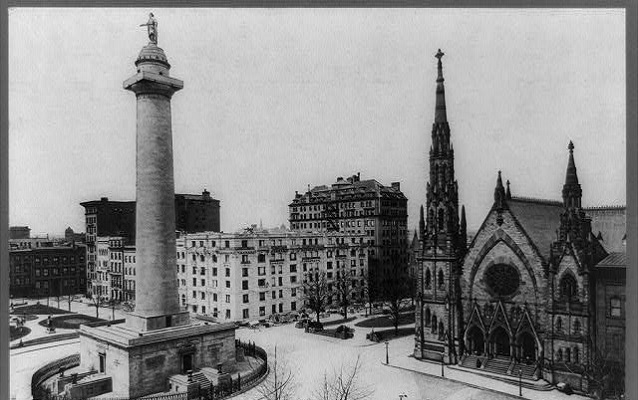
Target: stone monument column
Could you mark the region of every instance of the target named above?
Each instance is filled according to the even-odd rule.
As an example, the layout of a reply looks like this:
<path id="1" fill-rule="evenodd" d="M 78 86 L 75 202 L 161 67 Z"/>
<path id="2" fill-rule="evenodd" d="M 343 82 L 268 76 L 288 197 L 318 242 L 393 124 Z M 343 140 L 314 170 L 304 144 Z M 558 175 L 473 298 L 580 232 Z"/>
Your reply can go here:
<path id="1" fill-rule="evenodd" d="M 183 82 L 169 76 L 170 65 L 163 50 L 157 46 L 157 36 L 149 34 L 150 42 L 142 48 L 136 61 L 137 73 L 123 83 L 124 88 L 135 93 L 137 106 L 136 141 L 136 253 L 137 260 L 136 299 L 135 311 L 127 320 L 128 325 L 138 330 L 144 331 L 188 324 L 188 312 L 180 312 L 177 285 L 176 263 L 174 189 L 171 114 L 171 96 L 183 87 Z"/>

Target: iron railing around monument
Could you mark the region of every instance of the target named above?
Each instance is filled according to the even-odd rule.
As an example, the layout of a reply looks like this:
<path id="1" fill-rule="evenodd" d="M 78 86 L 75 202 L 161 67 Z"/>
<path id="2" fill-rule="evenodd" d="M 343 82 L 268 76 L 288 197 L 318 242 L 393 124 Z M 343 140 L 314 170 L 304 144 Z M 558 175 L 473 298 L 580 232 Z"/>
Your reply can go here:
<path id="1" fill-rule="evenodd" d="M 59 359 L 47 364 L 36 371 L 32 376 L 31 388 L 32 394 L 34 400 L 47 399 L 51 398 L 52 396 L 49 390 L 43 386 L 44 382 L 55 375 L 60 372 L 80 365 L 80 354 L 78 353 Z"/>
<path id="2" fill-rule="evenodd" d="M 100 396 L 100 400 L 222 400 L 250 389 L 256 386 L 266 377 L 268 371 L 267 352 L 260 347 L 256 346 L 254 342 L 245 342 L 235 339 L 235 347 L 243 349 L 245 355 L 260 358 L 263 362 L 246 374 L 238 374 L 236 378 L 229 376 L 227 381 L 223 381 L 217 385 L 199 385 L 192 387 L 186 392 L 144 396 L 140 398 L 115 397 L 111 398 Z M 61 371 L 78 366 L 80 362 L 80 354 L 73 355 L 50 363 L 41 368 L 32 377 L 32 388 L 33 400 L 86 400 L 71 397 L 54 395 L 42 385 L 45 381 Z"/>

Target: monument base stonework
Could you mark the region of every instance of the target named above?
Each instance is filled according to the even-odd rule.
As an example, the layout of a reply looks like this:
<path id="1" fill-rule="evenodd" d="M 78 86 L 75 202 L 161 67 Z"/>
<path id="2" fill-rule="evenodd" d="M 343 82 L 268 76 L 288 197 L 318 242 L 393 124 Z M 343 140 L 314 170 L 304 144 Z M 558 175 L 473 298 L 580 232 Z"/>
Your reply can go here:
<path id="1" fill-rule="evenodd" d="M 98 375 L 109 376 L 112 380 L 112 396 L 133 398 L 168 391 L 168 381 L 170 376 L 207 367 L 219 368 L 220 364 L 224 371 L 233 371 L 236 364 L 235 351 L 235 324 L 209 324 L 205 323 L 171 327 L 144 332 L 135 330 L 124 324 L 107 327 L 92 327 L 80 326 L 80 369 L 97 371 Z"/>

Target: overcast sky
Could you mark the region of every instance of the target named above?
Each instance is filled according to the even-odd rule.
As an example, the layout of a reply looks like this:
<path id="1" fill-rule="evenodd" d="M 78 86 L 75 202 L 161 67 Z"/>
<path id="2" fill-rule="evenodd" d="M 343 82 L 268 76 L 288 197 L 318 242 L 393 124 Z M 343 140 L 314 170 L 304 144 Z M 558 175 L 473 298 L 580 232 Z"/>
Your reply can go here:
<path id="1" fill-rule="evenodd" d="M 362 179 L 375 179 L 386 185 L 398 180 L 408 199 L 410 229 L 418 225 L 418 207 L 424 203 L 435 98 L 437 49 L 442 48 L 447 103 L 461 203 L 466 205 L 469 230 L 477 230 L 490 208 L 498 169 L 511 181 L 512 195 L 560 200 L 568 156 L 567 143 L 573 140 L 584 205 L 625 204 L 626 161 L 625 138 L 625 11 L 616 10 L 290 9 L 38 9 L 9 10 L 9 149 L 10 225 L 30 225 L 33 234 L 62 234 L 67 225 L 84 232 L 83 201 L 99 199 L 135 200 L 135 96 L 122 88 L 122 82 L 135 73 L 134 60 L 148 40 L 145 28 L 139 27 L 153 10 L 158 21 L 159 41 L 172 66 L 171 75 L 184 81 L 184 87 L 172 100 L 176 193 L 199 193 L 206 187 L 221 203 L 221 228 L 228 232 L 262 220 L 265 227 L 287 223 L 288 205 L 296 192 L 360 172 Z"/>

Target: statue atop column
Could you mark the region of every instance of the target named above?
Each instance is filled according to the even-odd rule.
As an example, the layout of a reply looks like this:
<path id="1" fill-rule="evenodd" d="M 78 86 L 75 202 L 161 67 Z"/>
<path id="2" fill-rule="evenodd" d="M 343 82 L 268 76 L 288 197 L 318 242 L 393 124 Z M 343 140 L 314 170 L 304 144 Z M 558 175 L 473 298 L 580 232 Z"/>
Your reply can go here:
<path id="1" fill-rule="evenodd" d="M 149 18 L 146 24 L 140 24 L 140 26 L 147 26 L 149 39 L 151 43 L 156 44 L 157 44 L 157 22 L 155 18 L 154 19 L 154 15 L 151 11 L 151 13 L 149 13 Z"/>

